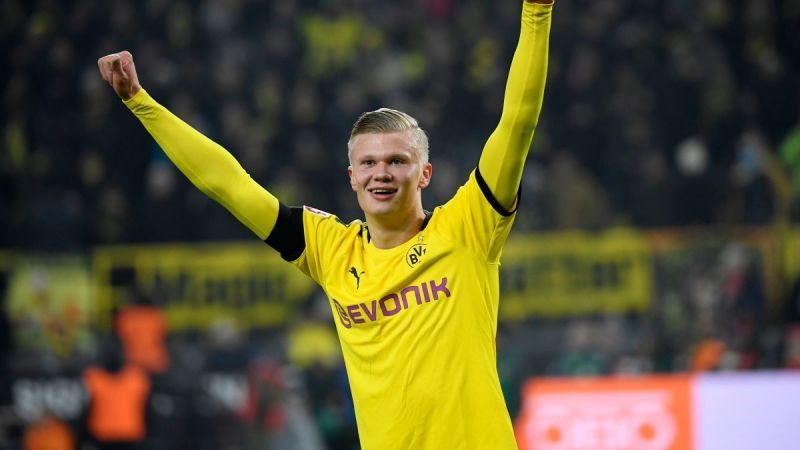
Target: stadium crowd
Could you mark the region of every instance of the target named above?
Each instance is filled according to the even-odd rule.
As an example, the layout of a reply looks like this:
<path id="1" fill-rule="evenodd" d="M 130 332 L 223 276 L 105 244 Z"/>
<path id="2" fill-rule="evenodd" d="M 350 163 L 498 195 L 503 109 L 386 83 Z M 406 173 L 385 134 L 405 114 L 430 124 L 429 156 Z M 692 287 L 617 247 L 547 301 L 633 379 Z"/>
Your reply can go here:
<path id="1" fill-rule="evenodd" d="M 0 1 L 2 136 L 0 165 L 0 249 L 23 251 L 82 251 L 104 244 L 254 239 L 244 226 L 186 182 L 97 74 L 96 58 L 124 47 L 135 55 L 142 83 L 157 100 L 232 152 L 250 174 L 288 204 L 309 204 L 351 220 L 361 214 L 346 181 L 346 144 L 352 122 L 362 112 L 386 105 L 415 115 L 430 135 L 435 178 L 424 194 L 428 206 L 443 203 L 470 171 L 500 112 L 506 69 L 518 31 L 518 1 L 477 0 L 415 0 L 407 2 L 340 0 L 259 2 L 250 0 L 34 1 Z M 645 228 L 767 225 L 800 217 L 800 2 L 793 0 L 580 0 L 558 3 L 553 25 L 549 75 L 545 104 L 523 180 L 522 203 L 514 231 L 600 229 L 621 225 Z M 788 322 L 800 323 L 800 282 L 786 302 L 787 314 L 770 321 L 757 257 L 731 244 L 680 275 L 674 292 L 662 292 L 647 317 L 625 315 L 501 325 L 498 337 L 499 368 L 511 414 L 516 413 L 520 383 L 530 375 L 571 375 L 800 366 L 800 331 L 789 332 Z M 318 323 L 300 323 L 280 335 L 244 337 L 220 329 L 198 339 L 170 338 L 173 367 L 152 386 L 172 390 L 201 370 L 250 366 L 248 382 L 263 384 L 267 403 L 270 391 L 301 392 L 324 441 L 332 449 L 352 449 L 357 443 L 345 377 L 334 346 L 317 360 L 291 355 L 293 337 L 331 343 L 321 315 Z M 271 364 L 252 360 L 263 353 L 252 342 L 286 346 L 286 355 L 269 355 L 269 360 L 296 359 L 302 369 L 277 382 Z M 184 440 L 155 439 L 152 449 L 190 442 L 193 448 L 239 448 L 192 440 L 192 425 L 183 426 Z M 238 419 L 261 431 L 281 427 L 281 420 L 257 415 Z M 236 426 L 218 422 L 207 428 L 234 436 Z"/>
<path id="2" fill-rule="evenodd" d="M 474 165 L 477 155 L 500 110 L 505 73 L 517 30 L 517 2 L 426 0 L 402 2 L 343 0 L 263 3 L 239 0 L 206 0 L 196 5 L 156 0 L 136 2 L 4 1 L 1 23 L 4 151 L 0 160 L 0 207 L 3 245 L 29 249 L 75 249 L 101 243 L 245 238 L 248 233 L 226 213 L 187 185 L 96 74 L 95 59 L 120 47 L 132 50 L 142 68 L 142 81 L 155 97 L 234 153 L 251 175 L 289 203 L 308 203 L 351 219 L 359 214 L 344 177 L 346 139 L 353 120 L 363 111 L 388 104 L 415 115 L 430 133 L 437 179 L 426 193 L 428 205 L 441 203 Z M 776 188 L 768 169 L 799 120 L 798 7 L 794 1 L 658 1 L 607 0 L 566 2 L 554 23 L 547 100 L 526 176 L 518 230 L 632 224 L 647 227 L 715 223 L 765 223 L 775 215 Z"/>

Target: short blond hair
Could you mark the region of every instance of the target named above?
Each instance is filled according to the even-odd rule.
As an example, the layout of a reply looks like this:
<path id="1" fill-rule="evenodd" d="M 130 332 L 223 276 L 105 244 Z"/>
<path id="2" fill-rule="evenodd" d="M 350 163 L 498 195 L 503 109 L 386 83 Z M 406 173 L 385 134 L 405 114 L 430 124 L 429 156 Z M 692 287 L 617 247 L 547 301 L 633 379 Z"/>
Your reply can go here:
<path id="1" fill-rule="evenodd" d="M 414 131 L 413 136 L 414 146 L 418 149 L 421 161 L 424 164 L 428 162 L 429 152 L 429 144 L 427 135 L 424 130 L 420 127 L 416 119 L 406 113 L 396 110 L 388 108 L 381 108 L 377 110 L 363 113 L 356 121 L 353 126 L 348 143 L 348 160 L 351 160 L 352 146 L 355 137 L 362 134 L 377 133 L 386 133 L 409 130 Z"/>

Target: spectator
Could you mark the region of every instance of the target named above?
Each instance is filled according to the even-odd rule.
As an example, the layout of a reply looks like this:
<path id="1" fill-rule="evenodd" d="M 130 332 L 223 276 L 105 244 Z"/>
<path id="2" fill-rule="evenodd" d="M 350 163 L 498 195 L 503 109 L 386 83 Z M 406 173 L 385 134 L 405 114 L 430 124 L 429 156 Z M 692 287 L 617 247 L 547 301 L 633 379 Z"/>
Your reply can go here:
<path id="1" fill-rule="evenodd" d="M 150 380 L 145 371 L 137 366 L 125 363 L 121 346 L 112 339 L 104 356 L 103 365 L 88 367 L 83 374 L 83 379 L 89 395 L 89 402 L 86 425 L 89 434 L 102 450 L 140 449 L 147 435 L 146 416 L 150 390 Z"/>
<path id="2" fill-rule="evenodd" d="M 422 99 L 411 113 L 436 126 L 437 158 L 451 160 L 459 178 L 470 170 L 459 157 L 461 150 L 489 132 L 504 78 L 494 62 L 512 51 L 510 6 L 500 3 L 433 1 L 354 8 L 349 1 L 309 5 L 286 1 L 266 8 L 250 0 L 237 3 L 206 1 L 194 7 L 143 1 L 142 8 L 116 8 L 112 28 L 102 20 L 105 10 L 99 1 L 88 0 L 68 10 L 52 2 L 24 8 L 15 1 L 4 7 L 2 31 L 7 67 L 2 76 L 4 118 L 0 121 L 9 151 L 0 158 L 0 210 L 4 237 L 29 248 L 61 248 L 131 241 L 241 237 L 235 224 L 214 217 L 190 234 L 180 220 L 156 230 L 148 218 L 161 212 L 185 218 L 190 210 L 209 218 L 190 190 L 174 185 L 147 153 L 132 148 L 149 148 L 148 140 L 115 127 L 120 112 L 101 94 L 81 55 L 106 53 L 117 42 L 128 42 L 148 66 L 164 68 L 154 78 L 154 90 L 175 93 L 172 109 L 215 138 L 222 136 L 258 178 L 290 170 L 295 126 L 313 125 L 319 142 L 343 142 L 341 118 L 388 103 L 402 109 L 410 96 Z M 595 3 L 582 0 L 564 8 L 586 8 L 587 15 L 571 14 L 552 26 L 555 42 L 548 110 L 538 136 L 548 135 L 553 148 L 565 148 L 604 195 L 610 217 L 624 216 L 649 226 L 719 222 L 719 176 L 730 164 L 730 149 L 747 124 L 761 128 L 765 146 L 775 148 L 784 140 L 781 153 L 789 173 L 797 165 L 791 131 L 798 116 L 798 68 L 793 59 L 799 48 L 792 36 L 797 11 L 769 1 L 737 8 L 714 0 L 702 0 L 693 15 L 669 3 L 638 9 L 632 0 Z M 672 147 L 690 135 L 704 136 L 706 168 L 698 177 L 684 174 L 678 191 L 662 183 L 646 187 L 676 210 L 655 215 L 639 195 L 635 160 L 648 148 Z M 347 210 L 342 189 L 313 190 L 331 210 Z M 764 223 L 766 211 L 726 216 L 737 223 Z M 135 35 L 125 11 L 135 15 L 148 32 Z M 520 217 L 537 227 L 556 226 L 534 217 Z M 127 202 L 133 192 L 150 192 L 141 201 Z M 748 196 L 760 189 L 757 176 L 747 187 Z M 203 60 L 220 62 L 209 70 L 198 70 Z M 462 67 L 452 55 L 461 53 L 471 55 Z M 187 97 L 184 92 L 205 92 L 201 98 Z M 321 161 L 328 166 L 338 163 L 326 155 Z M 298 173 L 299 179 L 313 179 L 314 173 Z M 108 142 L 117 142 L 124 148 L 109 150 Z M 743 162 L 734 170 L 739 183 Z M 475 85 L 486 97 L 472 95 Z M 336 99 L 321 105 L 319 98 Z M 454 133 L 470 126 L 470 133 Z"/>
<path id="3" fill-rule="evenodd" d="M 114 321 L 115 330 L 124 345 L 125 358 L 127 363 L 134 364 L 151 373 L 163 373 L 169 368 L 169 356 L 165 344 L 168 328 L 167 318 L 162 310 L 153 303 L 148 295 L 138 295 L 134 304 L 127 305 L 117 312 Z"/>
<path id="4" fill-rule="evenodd" d="M 67 424 L 52 414 L 46 413 L 42 418 L 29 426 L 25 432 L 24 439 L 24 450 L 76 450 L 75 438 L 71 429 Z"/>

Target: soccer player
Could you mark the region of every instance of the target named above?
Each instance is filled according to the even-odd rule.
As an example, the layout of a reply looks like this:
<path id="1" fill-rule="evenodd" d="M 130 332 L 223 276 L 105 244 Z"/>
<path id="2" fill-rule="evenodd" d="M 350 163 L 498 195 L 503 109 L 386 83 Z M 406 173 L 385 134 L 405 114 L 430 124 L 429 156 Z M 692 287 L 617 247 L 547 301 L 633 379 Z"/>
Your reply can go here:
<path id="1" fill-rule="evenodd" d="M 519 41 L 509 71 L 501 121 L 486 143 L 475 170 L 450 201 L 428 213 L 422 207 L 421 192 L 431 181 L 427 136 L 412 117 L 396 110 L 381 109 L 363 114 L 354 125 L 348 145 L 350 165 L 346 171 L 365 218 L 345 224 L 332 215 L 309 207 L 287 207 L 253 180 L 227 151 L 196 131 L 151 98 L 140 85 L 131 53 L 123 52 L 102 57 L 98 63 L 102 75 L 176 165 L 202 191 L 223 205 L 254 233 L 320 285 L 329 298 L 352 390 L 361 444 L 364 450 L 481 449 L 504 450 L 517 448 L 496 371 L 496 334 L 499 297 L 498 263 L 520 200 L 518 194 L 523 167 L 540 114 L 545 84 L 552 0 L 524 0 Z"/>

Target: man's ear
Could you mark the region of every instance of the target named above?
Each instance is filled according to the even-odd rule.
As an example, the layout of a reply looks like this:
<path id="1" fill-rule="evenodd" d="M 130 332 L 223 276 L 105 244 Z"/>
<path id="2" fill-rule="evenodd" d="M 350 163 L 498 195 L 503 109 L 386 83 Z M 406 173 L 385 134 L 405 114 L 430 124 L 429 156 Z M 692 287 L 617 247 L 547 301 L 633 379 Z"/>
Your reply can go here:
<path id="1" fill-rule="evenodd" d="M 431 163 L 425 163 L 422 168 L 422 172 L 418 186 L 419 190 L 426 188 L 430 183 L 431 178 L 433 169 Z"/>
<path id="2" fill-rule="evenodd" d="M 357 183 L 354 177 L 353 170 L 352 166 L 348 166 L 347 171 L 350 183 L 351 188 L 354 192 L 357 191 Z"/>

